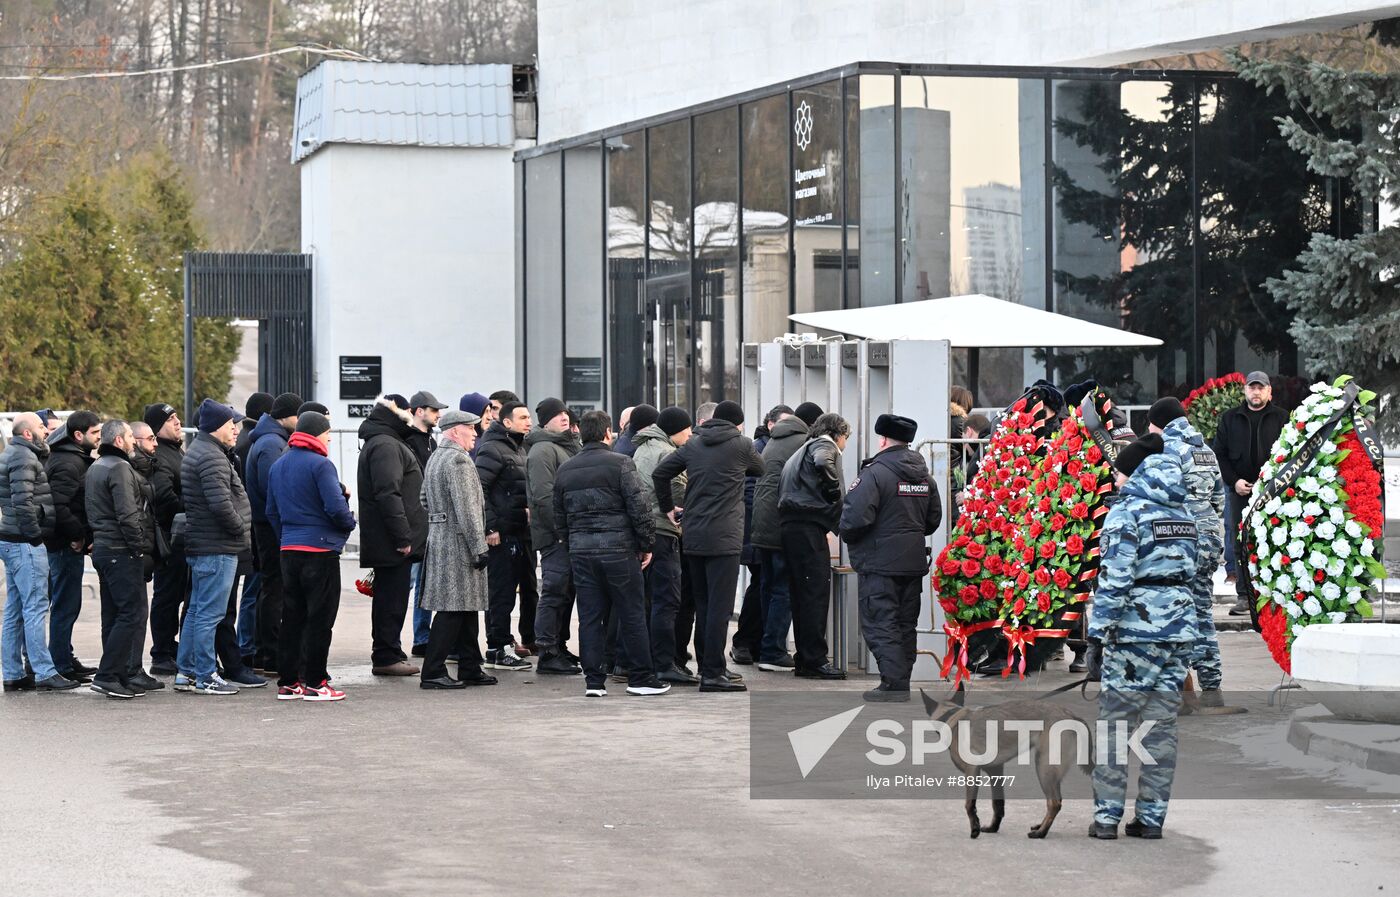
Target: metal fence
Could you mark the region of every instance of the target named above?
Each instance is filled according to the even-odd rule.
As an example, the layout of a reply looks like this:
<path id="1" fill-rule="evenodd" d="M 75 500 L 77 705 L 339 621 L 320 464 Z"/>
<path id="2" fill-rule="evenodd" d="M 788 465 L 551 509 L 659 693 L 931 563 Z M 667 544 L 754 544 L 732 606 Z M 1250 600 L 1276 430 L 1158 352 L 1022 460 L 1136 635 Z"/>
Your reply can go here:
<path id="1" fill-rule="evenodd" d="M 185 254 L 185 420 L 192 419 L 195 365 L 194 318 L 217 317 L 252 319 L 259 321 L 258 365 L 260 390 L 272 393 L 293 392 L 306 397 L 314 394 L 312 345 L 312 258 L 310 254 L 189 252 Z"/>

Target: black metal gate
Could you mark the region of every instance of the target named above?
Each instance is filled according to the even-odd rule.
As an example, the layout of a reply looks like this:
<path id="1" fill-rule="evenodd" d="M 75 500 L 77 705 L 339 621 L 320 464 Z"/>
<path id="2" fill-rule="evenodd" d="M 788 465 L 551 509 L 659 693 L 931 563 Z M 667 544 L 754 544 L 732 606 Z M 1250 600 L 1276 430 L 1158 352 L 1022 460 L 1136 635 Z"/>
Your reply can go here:
<path id="1" fill-rule="evenodd" d="M 184 255 L 185 331 L 185 420 L 192 420 L 194 400 L 194 318 L 199 317 L 226 317 L 258 320 L 259 324 L 259 390 L 271 393 L 294 392 L 308 399 L 313 398 L 312 313 L 312 258 L 310 254 L 189 252 Z"/>

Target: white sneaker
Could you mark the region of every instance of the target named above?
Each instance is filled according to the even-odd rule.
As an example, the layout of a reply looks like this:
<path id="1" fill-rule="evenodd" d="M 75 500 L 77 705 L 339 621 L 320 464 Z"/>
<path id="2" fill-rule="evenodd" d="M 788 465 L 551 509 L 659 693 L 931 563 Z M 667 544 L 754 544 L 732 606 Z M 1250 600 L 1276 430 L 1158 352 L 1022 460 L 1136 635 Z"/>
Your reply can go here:
<path id="1" fill-rule="evenodd" d="M 634 686 L 629 685 L 626 690 L 629 695 L 648 696 L 661 695 L 667 693 L 671 687 L 670 685 L 655 679 L 654 679 L 643 684 Z"/>
<path id="2" fill-rule="evenodd" d="M 585 697 L 607 697 L 607 692 L 605 687 L 598 687 L 596 688 L 586 688 L 585 693 Z"/>

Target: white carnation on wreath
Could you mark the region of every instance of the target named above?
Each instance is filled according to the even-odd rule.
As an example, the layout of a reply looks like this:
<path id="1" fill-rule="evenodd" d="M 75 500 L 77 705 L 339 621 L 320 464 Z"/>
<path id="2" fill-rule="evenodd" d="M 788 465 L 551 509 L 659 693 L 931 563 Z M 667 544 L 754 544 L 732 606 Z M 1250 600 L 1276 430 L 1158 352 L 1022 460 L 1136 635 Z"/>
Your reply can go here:
<path id="1" fill-rule="evenodd" d="M 1345 571 L 1345 562 L 1339 558 L 1334 558 L 1327 562 L 1325 569 L 1328 576 L 1335 577 L 1340 577 Z"/>
<path id="2" fill-rule="evenodd" d="M 1348 604 L 1355 604 L 1360 601 L 1362 594 L 1360 588 L 1353 587 L 1346 590 L 1345 596 Z"/>
<path id="3" fill-rule="evenodd" d="M 1258 579 L 1266 583 L 1272 581 L 1274 575 L 1274 571 L 1268 567 L 1264 567 L 1255 574 Z"/>
<path id="4" fill-rule="evenodd" d="M 1320 551 L 1314 548 L 1309 555 L 1307 559 L 1309 565 L 1314 569 L 1323 569 L 1326 567 L 1328 560 Z"/>
<path id="5" fill-rule="evenodd" d="M 1341 598 L 1342 592 L 1340 586 L 1333 582 L 1325 582 L 1322 586 L 1322 595 L 1324 599 L 1330 602 L 1336 602 Z"/>
<path id="6" fill-rule="evenodd" d="M 1338 612 L 1334 611 L 1327 614 L 1327 615 L 1331 623 L 1342 623 L 1346 621 L 1347 615 L 1345 612 Z"/>
<path id="7" fill-rule="evenodd" d="M 1273 586 L 1280 591 L 1287 593 L 1293 591 L 1293 581 L 1287 573 L 1281 573 L 1277 578 Z"/>
<path id="8" fill-rule="evenodd" d="M 1360 555 L 1368 558 L 1373 556 L 1374 552 L 1374 541 L 1368 538 L 1362 541 L 1360 548 Z"/>
<path id="9" fill-rule="evenodd" d="M 1305 547 L 1303 542 L 1299 538 L 1286 544 L 1285 553 L 1291 558 L 1296 559 L 1300 559 L 1305 552 Z"/>
<path id="10" fill-rule="evenodd" d="M 1332 542 L 1332 551 L 1335 556 L 1342 558 L 1346 558 L 1350 556 L 1352 552 L 1351 544 L 1345 540 L 1339 538 Z"/>
<path id="11" fill-rule="evenodd" d="M 1275 545 L 1281 547 L 1287 540 L 1287 532 L 1282 527 L 1271 532 L 1270 541 Z"/>
<path id="12" fill-rule="evenodd" d="M 1282 500 L 1276 496 L 1265 503 L 1263 509 L 1263 513 L 1272 515 L 1276 513 L 1282 505 Z"/>
<path id="13" fill-rule="evenodd" d="M 1303 602 L 1302 609 L 1310 616 L 1315 616 L 1321 613 L 1322 609 L 1321 605 L 1315 597 L 1309 597 Z"/>
<path id="14" fill-rule="evenodd" d="M 1340 526 L 1344 524 L 1346 518 L 1344 510 L 1340 507 L 1334 505 L 1329 510 L 1329 516 L 1330 522 L 1336 526 Z"/>
<path id="15" fill-rule="evenodd" d="M 1313 579 L 1305 574 L 1296 574 L 1296 582 L 1298 591 L 1310 594 L 1314 593 L 1317 588 Z"/>
<path id="16" fill-rule="evenodd" d="M 1316 535 L 1321 539 L 1328 542 L 1332 541 L 1335 537 L 1337 533 L 1337 526 L 1329 520 L 1318 524 L 1316 530 Z"/>
<path id="17" fill-rule="evenodd" d="M 1305 522 L 1301 520 L 1296 520 L 1290 530 L 1290 534 L 1293 538 L 1298 539 L 1305 537 L 1311 533 L 1311 527 Z"/>
<path id="18" fill-rule="evenodd" d="M 1324 502 L 1331 505 L 1339 501 L 1339 497 L 1333 487 L 1329 486 L 1324 486 L 1318 490 L 1318 497 Z M 1341 509 L 1333 507 L 1340 515 L 1340 519 L 1334 518 L 1334 522 L 1340 525 L 1345 520 L 1345 516 Z"/>
<path id="19" fill-rule="evenodd" d="M 1360 578 L 1365 574 L 1366 570 L 1365 565 L 1357 562 L 1352 568 L 1352 576 Z"/>
<path id="20" fill-rule="evenodd" d="M 1296 602 L 1288 601 L 1283 604 L 1285 610 L 1291 618 L 1295 619 L 1300 616 L 1302 609 Z"/>
<path id="21" fill-rule="evenodd" d="M 1322 467 L 1317 472 L 1318 479 L 1325 483 L 1329 483 L 1335 481 L 1337 474 L 1336 468 L 1331 467 Z"/>
<path id="22" fill-rule="evenodd" d="M 1302 503 L 1297 500 L 1293 500 L 1286 503 L 1281 507 L 1280 512 L 1283 516 L 1291 518 L 1297 518 L 1302 516 Z"/>
<path id="23" fill-rule="evenodd" d="M 1363 532 L 1360 523 L 1354 519 L 1346 521 L 1343 527 L 1345 533 L 1353 539 L 1357 539 L 1363 537 Z"/>
<path id="24" fill-rule="evenodd" d="M 1324 514 L 1324 510 L 1320 504 L 1315 501 L 1311 501 L 1304 505 L 1303 514 L 1315 518 L 1320 517 Z M 1316 487 L 1311 491 L 1316 491 Z"/>

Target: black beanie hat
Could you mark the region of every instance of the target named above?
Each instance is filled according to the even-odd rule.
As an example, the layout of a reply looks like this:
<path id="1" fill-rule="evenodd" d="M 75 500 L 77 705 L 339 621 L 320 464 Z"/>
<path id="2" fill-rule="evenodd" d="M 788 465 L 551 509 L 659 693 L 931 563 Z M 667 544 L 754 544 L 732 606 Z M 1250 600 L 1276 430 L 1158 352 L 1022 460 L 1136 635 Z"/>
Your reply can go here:
<path id="1" fill-rule="evenodd" d="M 669 406 L 661 411 L 658 416 L 657 424 L 667 436 L 674 436 L 688 428 L 692 427 L 693 423 L 689 414 L 683 409 L 677 406 Z"/>
<path id="2" fill-rule="evenodd" d="M 909 418 L 891 414 L 881 414 L 877 419 L 874 430 L 876 434 L 903 443 L 910 444 L 914 442 L 917 432 L 917 422 Z"/>
<path id="3" fill-rule="evenodd" d="M 1151 406 L 1148 416 L 1149 422 L 1157 427 L 1165 429 L 1171 422 L 1186 415 L 1186 411 L 1181 401 L 1175 397 L 1168 396 L 1159 399 Z"/>
<path id="4" fill-rule="evenodd" d="M 306 401 L 298 408 L 297 413 L 299 415 L 308 411 L 313 411 L 329 417 L 329 409 L 323 404 L 313 401 Z"/>
<path id="5" fill-rule="evenodd" d="M 271 405 L 269 413 L 274 420 L 281 420 L 288 417 L 296 417 L 303 402 L 302 398 L 295 393 L 287 392 L 277 396 Z"/>
<path id="6" fill-rule="evenodd" d="M 232 420 L 237 423 L 245 419 L 244 415 L 239 415 L 233 407 L 225 404 L 216 402 L 210 398 L 205 398 L 197 410 L 198 428 L 205 433 L 211 434 L 220 429 L 223 425 Z"/>
<path id="7" fill-rule="evenodd" d="M 719 403 L 712 417 L 723 420 L 736 426 L 741 426 L 744 422 L 744 413 L 740 404 L 727 400 Z"/>
<path id="8" fill-rule="evenodd" d="M 271 411 L 274 401 L 273 395 L 265 392 L 254 392 L 249 397 L 245 405 L 245 417 L 255 421 L 263 414 Z"/>
<path id="9" fill-rule="evenodd" d="M 151 429 L 153 433 L 158 433 L 165 424 L 177 411 L 174 407 L 165 403 L 155 403 L 145 406 L 142 419 Z"/>
<path id="10" fill-rule="evenodd" d="M 822 415 L 823 411 L 821 407 L 813 402 L 804 402 L 797 406 L 794 412 L 795 416 L 803 421 L 808 427 L 812 426 L 816 419 Z"/>
<path id="11" fill-rule="evenodd" d="M 658 422 L 659 418 L 659 413 L 655 406 L 648 404 L 641 404 L 633 408 L 627 429 L 632 433 L 636 433 Z"/>
<path id="12" fill-rule="evenodd" d="M 325 415 L 313 410 L 303 411 L 298 417 L 295 432 L 302 433 L 317 437 L 330 430 L 331 426 L 329 420 Z"/>
<path id="13" fill-rule="evenodd" d="M 1164 448 L 1163 440 L 1160 435 L 1150 433 L 1137 439 L 1120 450 L 1115 460 L 1115 468 L 1126 475 L 1131 476 L 1140 464 L 1150 456 L 1162 452 Z"/>
<path id="14" fill-rule="evenodd" d="M 567 411 L 567 406 L 559 398 L 549 397 L 540 402 L 536 408 L 537 423 L 541 427 L 560 414 Z"/>

